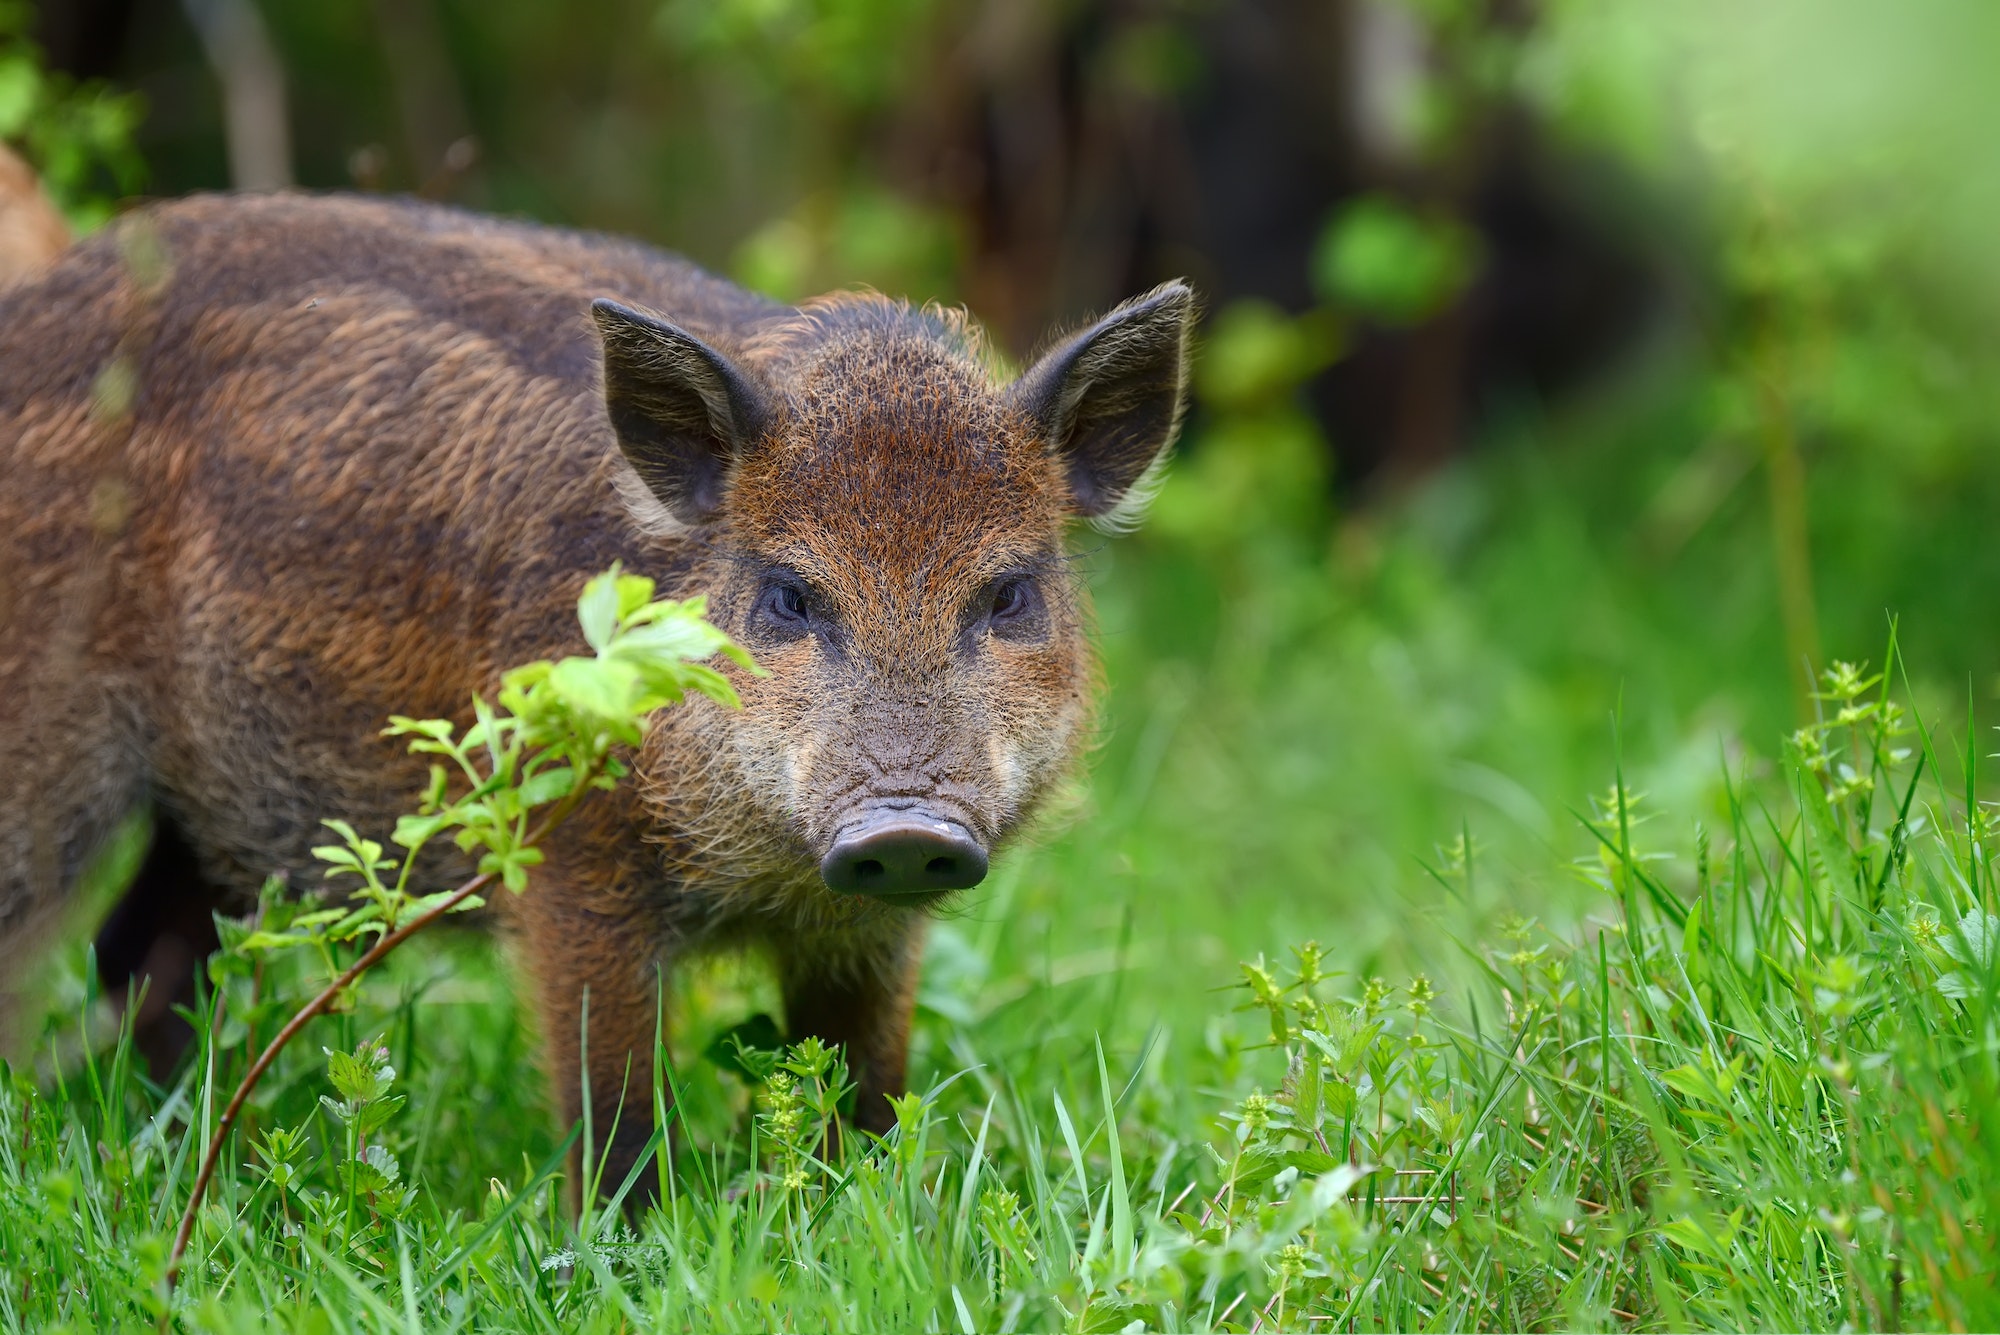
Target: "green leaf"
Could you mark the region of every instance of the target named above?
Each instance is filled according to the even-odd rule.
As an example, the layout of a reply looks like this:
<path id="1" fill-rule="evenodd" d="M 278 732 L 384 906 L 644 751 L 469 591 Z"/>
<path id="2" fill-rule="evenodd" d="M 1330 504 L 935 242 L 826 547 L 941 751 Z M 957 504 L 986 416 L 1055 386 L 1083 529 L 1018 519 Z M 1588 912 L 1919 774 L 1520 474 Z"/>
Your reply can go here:
<path id="1" fill-rule="evenodd" d="M 1940 943 L 1948 955 L 1960 964 L 1981 969 L 1990 969 L 2000 942 L 2000 916 L 1973 910 L 1960 918 L 1955 931 L 1941 933 Z"/>
<path id="2" fill-rule="evenodd" d="M 1244 1150 L 1232 1178 L 1240 1188 L 1256 1189 L 1267 1183 L 1286 1168 L 1291 1166 L 1288 1153 L 1264 1146 Z"/>
<path id="3" fill-rule="evenodd" d="M 369 1196 L 387 1189 L 393 1185 L 393 1179 L 376 1166 L 363 1159 L 349 1161 L 342 1169 L 342 1176 L 353 1193 L 360 1196 Z"/>
<path id="4" fill-rule="evenodd" d="M 1315 1149 L 1288 1150 L 1278 1158 L 1283 1167 L 1297 1168 L 1303 1175 L 1318 1176 L 1348 1166 L 1337 1157 Z"/>
<path id="5" fill-rule="evenodd" d="M 492 757 L 496 770 L 504 766 L 506 759 L 507 734 L 511 720 L 496 715 L 491 705 L 482 697 L 474 696 L 472 703 L 476 724 L 468 731 L 464 745 L 469 750 L 476 746 L 484 746 Z"/>
<path id="6" fill-rule="evenodd" d="M 698 660 L 712 656 L 730 642 L 726 636 L 704 620 L 681 613 L 625 631 L 613 648 L 613 653 L 622 657 L 663 659 L 678 662 Z"/>
<path id="7" fill-rule="evenodd" d="M 615 568 L 590 580 L 578 602 L 578 617 L 587 643 L 601 654 L 610 646 L 617 631 L 621 610 L 619 577 Z"/>
<path id="8" fill-rule="evenodd" d="M 653 580 L 644 576 L 619 573 L 618 567 L 615 563 L 610 574 L 615 575 L 618 598 L 618 614 L 621 619 L 629 619 L 651 603 L 656 586 Z"/>
<path id="9" fill-rule="evenodd" d="M 504 887 L 517 894 L 525 890 L 528 883 L 527 869 L 542 863 L 543 855 L 539 849 L 532 847 L 521 847 L 502 852 L 490 852 L 481 859 L 478 869 L 481 874 L 500 874 Z"/>
<path id="10" fill-rule="evenodd" d="M 1339 1121 L 1347 1118 L 1357 1105 L 1357 1094 L 1354 1086 L 1343 1079 L 1336 1079 L 1330 1082 L 1323 1082 L 1322 1091 L 1324 1106 L 1324 1118 Z"/>
<path id="11" fill-rule="evenodd" d="M 382 735 L 388 736 L 417 735 L 441 742 L 450 741 L 455 727 L 448 719 L 426 719 L 420 720 L 400 715 L 392 715 L 388 727 L 384 728 Z"/>
<path id="12" fill-rule="evenodd" d="M 1716 1245 L 1704 1229 L 1689 1217 L 1679 1217 L 1661 1225 L 1660 1233 L 1670 1241 L 1686 1250 L 1702 1255 L 1718 1256 Z"/>
<path id="13" fill-rule="evenodd" d="M 639 669 L 627 662 L 603 659 L 568 658 L 556 665 L 549 678 L 550 684 L 567 706 L 579 714 L 602 720 L 625 720 L 630 718 L 640 682 Z"/>
<path id="14" fill-rule="evenodd" d="M 425 811 L 432 811 L 445 805 L 447 795 L 448 773 L 442 764 L 434 763 L 429 766 L 430 780 L 420 808 Z"/>
<path id="15" fill-rule="evenodd" d="M 364 1056 L 340 1050 L 326 1049 L 328 1076 L 336 1091 L 348 1102 L 358 1104 L 374 1100 L 384 1093 L 393 1074 L 388 1068 Z"/>
<path id="16" fill-rule="evenodd" d="M 696 691 L 714 700 L 728 708 L 741 708 L 741 701 L 732 684 L 717 671 L 698 664 L 687 664 L 678 669 L 683 686 Z"/>
<path id="17" fill-rule="evenodd" d="M 355 1123 L 359 1134 L 365 1136 L 371 1134 L 387 1122 L 390 1117 L 405 1104 L 406 1095 L 392 1095 L 387 1097 L 372 1099 L 359 1111 Z M 390 1180 L 395 1180 L 392 1174 Z"/>
<path id="18" fill-rule="evenodd" d="M 1350 1079 L 1359 1072 L 1383 1026 L 1381 1022 L 1344 1026 L 1339 1015 L 1332 1015 L 1328 1017 L 1338 1032 L 1329 1034 L 1309 1029 L 1303 1031 L 1303 1036 L 1324 1054 L 1338 1075 Z"/>
<path id="19" fill-rule="evenodd" d="M 1295 1124 L 1303 1131 L 1316 1132 L 1321 1124 L 1323 1108 L 1321 1067 L 1318 1054 L 1309 1048 L 1301 1054 L 1299 1074 L 1292 1099 Z"/>
<path id="20" fill-rule="evenodd" d="M 545 660 L 539 660 L 511 670 L 503 674 L 502 681 L 504 687 L 525 692 L 546 680 L 553 670 L 553 664 Z"/>
<path id="21" fill-rule="evenodd" d="M 1712 1070 L 1706 1066 L 1685 1065 L 1663 1072 L 1660 1077 L 1664 1083 L 1686 1097 L 1726 1108 L 1733 1106 L 1731 1095 L 1740 1073 L 1743 1058 L 1739 1057 L 1727 1067 Z"/>
<path id="22" fill-rule="evenodd" d="M 328 928 L 325 934 L 335 940 L 348 940 L 367 928 L 379 930 L 384 914 L 382 906 L 376 903 L 368 903 L 345 914 L 339 921 Z"/>
<path id="23" fill-rule="evenodd" d="M 524 808 L 533 808 L 568 796 L 575 784 L 575 770 L 566 766 L 545 769 L 533 775 L 519 786 L 519 800 Z"/>
<path id="24" fill-rule="evenodd" d="M 399 817 L 391 838 L 396 845 L 413 850 L 420 847 L 441 830 L 455 823 L 455 817 L 449 813 L 424 816 L 405 814 Z"/>
<path id="25" fill-rule="evenodd" d="M 329 819 L 321 822 L 342 836 L 348 846 L 344 849 L 337 846 L 322 846 L 311 849 L 313 856 L 331 864 L 338 870 L 349 870 L 363 875 L 392 865 L 382 860 L 382 844 L 363 838 L 345 820 Z"/>
<path id="26" fill-rule="evenodd" d="M 455 891 L 442 891 L 434 894 L 413 899 L 406 907 L 407 916 L 417 916 L 430 911 L 451 898 Z M 487 902 L 482 896 L 470 895 L 453 906 L 450 911 L 454 913 L 468 912 L 483 907 Z"/>
<path id="27" fill-rule="evenodd" d="M 1685 1249 L 1729 1265 L 1731 1260 L 1731 1245 L 1746 1215 L 1746 1207 L 1739 1206 L 1724 1219 L 1700 1221 L 1690 1216 L 1681 1216 L 1659 1226 L 1661 1234 Z"/>
<path id="28" fill-rule="evenodd" d="M 308 943 L 313 940 L 313 935 L 305 933 L 256 931 L 251 933 L 236 945 L 236 949 L 244 952 L 280 949 Z"/>
<path id="29" fill-rule="evenodd" d="M 350 850 L 339 846 L 316 846 L 310 850 L 312 856 L 331 864 L 338 870 L 349 870 L 358 874 L 362 870 L 360 862 Z"/>

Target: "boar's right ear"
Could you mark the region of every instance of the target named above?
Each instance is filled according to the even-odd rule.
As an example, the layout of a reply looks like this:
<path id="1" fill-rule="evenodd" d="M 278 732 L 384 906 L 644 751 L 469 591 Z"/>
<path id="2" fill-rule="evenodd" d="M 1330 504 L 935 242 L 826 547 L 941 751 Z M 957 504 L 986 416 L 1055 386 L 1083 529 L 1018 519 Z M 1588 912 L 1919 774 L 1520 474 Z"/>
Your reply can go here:
<path id="1" fill-rule="evenodd" d="M 1121 529 L 1136 521 L 1178 429 L 1185 401 L 1189 336 L 1195 310 L 1195 295 L 1186 284 L 1175 280 L 1128 302 L 1041 356 L 1008 391 L 1009 400 L 1039 426 L 1051 450 L 1066 470 L 1074 511 L 1104 528 Z"/>
<path id="2" fill-rule="evenodd" d="M 591 308 L 602 342 L 606 407 L 620 448 L 642 482 L 676 523 L 692 526 L 709 521 L 721 506 L 730 464 L 763 436 L 770 417 L 763 394 L 725 357 L 682 329 L 607 299 L 598 299 Z"/>

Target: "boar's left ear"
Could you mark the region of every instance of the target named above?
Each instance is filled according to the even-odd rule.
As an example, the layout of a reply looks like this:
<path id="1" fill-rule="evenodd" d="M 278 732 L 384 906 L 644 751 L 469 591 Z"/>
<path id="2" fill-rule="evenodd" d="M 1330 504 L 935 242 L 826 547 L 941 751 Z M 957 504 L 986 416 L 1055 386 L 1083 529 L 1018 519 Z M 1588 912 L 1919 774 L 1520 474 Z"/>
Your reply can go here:
<path id="1" fill-rule="evenodd" d="M 1185 401 L 1189 335 L 1195 311 L 1195 295 L 1186 284 L 1175 280 L 1125 304 L 1041 356 L 1008 391 L 1009 400 L 1041 428 L 1051 450 L 1066 467 L 1074 511 L 1105 527 L 1118 528 L 1135 520 L 1147 497 L 1149 472 L 1163 459 L 1177 432 Z"/>
<path id="2" fill-rule="evenodd" d="M 770 418 L 764 395 L 727 358 L 680 328 L 604 298 L 591 305 L 602 343 L 606 408 L 622 451 L 652 495 L 678 524 L 698 525 L 714 517 L 722 502 L 729 470 L 734 460 L 761 438 Z"/>

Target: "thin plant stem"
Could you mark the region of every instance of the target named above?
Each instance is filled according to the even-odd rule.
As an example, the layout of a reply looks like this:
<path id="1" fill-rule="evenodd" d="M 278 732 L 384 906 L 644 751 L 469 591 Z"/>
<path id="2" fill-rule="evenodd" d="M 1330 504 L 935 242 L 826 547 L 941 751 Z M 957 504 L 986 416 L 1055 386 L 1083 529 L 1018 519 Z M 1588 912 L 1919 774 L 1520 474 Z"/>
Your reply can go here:
<path id="1" fill-rule="evenodd" d="M 495 882 L 498 872 L 486 872 L 469 879 L 441 902 L 386 935 L 301 1008 L 267 1046 L 245 1074 L 211 1136 L 176 1233 L 164 1281 L 169 1296 L 176 1287 L 199 1208 L 218 1165 L 227 1138 L 239 1118 L 246 1101 L 283 1049 L 314 1019 L 359 978 L 401 944 Z M 573 811 L 595 777 L 595 769 L 581 774 L 569 793 L 526 843 L 536 846 Z M 163 1330 L 171 1315 L 171 1307 L 161 1318 Z"/>

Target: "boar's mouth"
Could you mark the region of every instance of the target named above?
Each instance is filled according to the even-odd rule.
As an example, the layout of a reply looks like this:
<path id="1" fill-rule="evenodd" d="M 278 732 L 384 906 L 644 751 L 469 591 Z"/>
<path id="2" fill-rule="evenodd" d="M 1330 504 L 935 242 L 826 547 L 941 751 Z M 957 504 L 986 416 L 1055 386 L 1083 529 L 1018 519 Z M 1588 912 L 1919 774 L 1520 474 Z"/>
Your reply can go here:
<path id="1" fill-rule="evenodd" d="M 979 884 L 988 868 L 988 850 L 964 825 L 922 808 L 876 807 L 843 827 L 819 865 L 823 881 L 835 892 L 864 895 L 915 904 Z"/>

